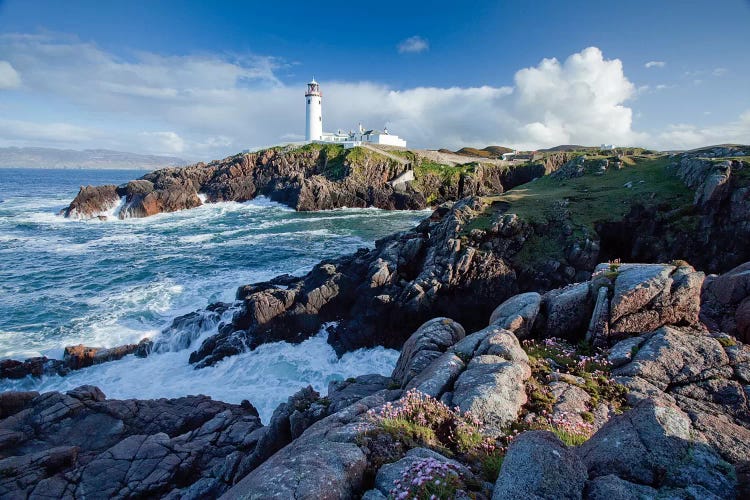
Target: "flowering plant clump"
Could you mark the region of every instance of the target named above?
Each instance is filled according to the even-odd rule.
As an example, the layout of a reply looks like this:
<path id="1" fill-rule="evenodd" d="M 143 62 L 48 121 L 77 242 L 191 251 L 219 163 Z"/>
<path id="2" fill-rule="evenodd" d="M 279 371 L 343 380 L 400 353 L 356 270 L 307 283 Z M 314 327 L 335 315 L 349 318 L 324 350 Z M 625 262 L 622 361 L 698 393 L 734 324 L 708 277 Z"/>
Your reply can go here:
<path id="1" fill-rule="evenodd" d="M 527 383 L 527 391 L 529 399 L 525 409 L 532 415 L 524 421 L 528 423 L 517 427 L 529 429 L 548 429 L 558 435 L 562 441 L 571 446 L 576 446 L 586 441 L 593 433 L 593 410 L 602 402 L 618 413 L 626 404 L 626 388 L 612 380 L 610 374 L 612 367 L 603 350 L 593 350 L 589 345 L 582 343 L 575 345 L 559 338 L 549 338 L 538 341 L 526 340 L 521 343 L 529 356 L 533 376 Z M 561 380 L 579 387 L 587 392 L 590 397 L 587 411 L 581 411 L 577 418 L 571 415 L 557 413 L 552 417 L 556 399 L 548 385 L 550 380 Z"/>
<path id="2" fill-rule="evenodd" d="M 570 416 L 565 411 L 549 419 L 552 431 L 568 446 L 579 446 L 589 439 L 594 434 L 594 426 L 588 422 L 575 420 L 571 420 Z"/>
<path id="3" fill-rule="evenodd" d="M 483 423 L 469 412 L 462 413 L 458 408 L 452 409 L 443 403 L 412 388 L 395 404 L 387 403 L 378 410 L 370 410 L 369 415 L 380 427 L 411 447 L 426 445 L 438 449 L 467 454 L 489 454 L 495 452 L 496 444 L 494 440 L 483 435 Z"/>
<path id="4" fill-rule="evenodd" d="M 397 500 L 413 499 L 420 500 L 433 500 L 454 498 L 463 485 L 460 475 L 454 465 L 432 458 L 426 458 L 415 461 L 411 465 L 394 484 L 390 492 L 390 498 Z"/>
<path id="5" fill-rule="evenodd" d="M 586 373 L 594 375 L 600 375 L 608 373 L 611 368 L 611 364 L 608 360 L 605 352 L 600 350 L 592 353 L 588 346 L 575 346 L 561 339 L 555 338 L 548 338 L 541 341 L 527 340 L 523 341 L 523 346 L 527 353 L 538 360 L 546 360 L 551 369 L 580 376 Z"/>

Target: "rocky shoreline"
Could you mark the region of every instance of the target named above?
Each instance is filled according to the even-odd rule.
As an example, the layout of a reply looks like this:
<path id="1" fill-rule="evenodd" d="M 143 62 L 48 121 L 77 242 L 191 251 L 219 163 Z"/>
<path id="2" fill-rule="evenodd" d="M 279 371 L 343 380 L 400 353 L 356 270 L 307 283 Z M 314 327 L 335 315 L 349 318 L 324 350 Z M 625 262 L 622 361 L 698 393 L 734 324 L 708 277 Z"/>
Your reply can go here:
<path id="1" fill-rule="evenodd" d="M 107 350 L 73 347 L 64 360 L 3 361 L 1 377 L 18 377 L 63 372 L 132 353 L 146 355 L 168 341 L 193 350 L 190 360 L 198 369 L 268 341 L 302 341 L 332 320 L 328 341 L 340 353 L 365 346 L 383 345 L 402 349 L 392 376 L 366 375 L 329 384 L 327 396 L 305 387 L 278 407 L 265 426 L 249 400 L 235 406 L 199 396 L 168 400 L 108 400 L 96 387 L 84 386 L 66 393 L 7 392 L 0 394 L 0 496 L 14 497 L 323 498 L 510 498 L 744 498 L 750 495 L 750 295 L 750 182 L 747 147 L 716 147 L 678 155 L 631 159 L 575 158 L 562 164 L 555 174 L 498 197 L 473 196 L 439 208 L 416 228 L 377 241 L 375 248 L 320 263 L 303 277 L 285 276 L 239 288 L 235 304 L 218 304 L 181 318 L 151 342 Z M 197 346 L 189 333 L 217 325 L 216 333 Z M 596 212 L 597 190 L 606 192 L 607 212 Z M 640 177 L 628 177 L 627 160 L 641 165 Z"/>
<path id="2" fill-rule="evenodd" d="M 421 466 L 429 468 L 422 485 L 449 477 L 456 496 L 501 499 L 511 495 L 539 498 L 619 498 L 666 496 L 672 498 L 740 498 L 750 488 L 750 348 L 726 333 L 710 331 L 700 322 L 700 312 L 716 305 L 701 299 L 705 276 L 688 265 L 603 264 L 587 282 L 545 293 L 516 295 L 498 306 L 486 327 L 472 333 L 450 318 L 434 318 L 417 329 L 407 340 L 391 378 L 372 375 L 331 384 L 325 398 L 308 387 L 278 407 L 268 425 L 263 426 L 250 402 L 234 406 L 197 396 L 173 400 L 131 401 L 108 400 L 96 387 L 85 386 L 66 393 L 7 392 L 0 395 L 0 496 L 81 496 L 198 498 L 223 495 L 228 498 L 385 498 L 401 487 L 397 481 Z M 750 277 L 731 272 L 709 283 L 714 293 L 731 295 L 750 288 Z M 440 431 L 441 425 L 458 426 L 450 433 Z M 583 339 L 603 347 L 592 351 Z M 569 341 L 556 336 L 567 331 Z"/>

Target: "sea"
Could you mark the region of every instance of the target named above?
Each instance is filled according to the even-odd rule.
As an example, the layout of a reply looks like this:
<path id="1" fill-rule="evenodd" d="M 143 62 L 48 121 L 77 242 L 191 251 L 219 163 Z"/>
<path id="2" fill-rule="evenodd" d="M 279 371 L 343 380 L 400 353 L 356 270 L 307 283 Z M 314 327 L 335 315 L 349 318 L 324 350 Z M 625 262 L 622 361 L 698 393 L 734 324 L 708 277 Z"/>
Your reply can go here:
<path id="1" fill-rule="evenodd" d="M 430 213 L 425 211 L 385 211 L 377 209 L 345 209 L 317 212 L 298 212 L 262 197 L 246 203 L 218 203 L 141 219 L 73 220 L 57 215 L 76 195 L 81 185 L 119 184 L 142 176 L 144 171 L 98 170 L 5 169 L 0 169 L 0 358 L 22 359 L 34 356 L 62 357 L 64 346 L 80 344 L 97 347 L 108 347 L 137 342 L 145 337 L 156 338 L 173 319 L 218 301 L 233 303 L 238 286 L 269 279 L 283 273 L 303 275 L 322 259 L 343 255 L 364 247 L 373 247 L 376 239 L 414 226 Z M 325 394 L 329 382 L 368 373 L 391 374 L 399 353 L 380 347 L 349 352 L 338 358 L 322 332 L 295 346 L 284 342 L 264 344 L 255 350 L 227 358 L 212 367 L 196 370 L 188 362 L 189 353 L 216 329 L 200 332 L 200 338 L 188 349 L 175 348 L 143 358 L 133 356 L 76 371 L 67 376 L 46 376 L 40 379 L 0 380 L 0 390 L 65 391 L 87 383 L 100 387 L 108 398 L 129 399 L 171 398 L 199 394 L 234 404 L 246 399 L 257 407 L 265 424 L 276 406 L 307 384 Z"/>

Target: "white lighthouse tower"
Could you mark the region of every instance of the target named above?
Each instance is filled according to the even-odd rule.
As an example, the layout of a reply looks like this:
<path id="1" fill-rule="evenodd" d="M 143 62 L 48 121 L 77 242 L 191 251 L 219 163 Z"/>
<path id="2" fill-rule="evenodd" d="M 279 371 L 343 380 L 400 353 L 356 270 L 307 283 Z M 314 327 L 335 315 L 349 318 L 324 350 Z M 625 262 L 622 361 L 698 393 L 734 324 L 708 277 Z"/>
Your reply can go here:
<path id="1" fill-rule="evenodd" d="M 305 137 L 306 141 L 311 141 L 322 140 L 323 136 L 322 115 L 322 95 L 319 84 L 313 79 L 307 86 L 307 90 L 305 95 L 306 101 L 306 133 Z"/>

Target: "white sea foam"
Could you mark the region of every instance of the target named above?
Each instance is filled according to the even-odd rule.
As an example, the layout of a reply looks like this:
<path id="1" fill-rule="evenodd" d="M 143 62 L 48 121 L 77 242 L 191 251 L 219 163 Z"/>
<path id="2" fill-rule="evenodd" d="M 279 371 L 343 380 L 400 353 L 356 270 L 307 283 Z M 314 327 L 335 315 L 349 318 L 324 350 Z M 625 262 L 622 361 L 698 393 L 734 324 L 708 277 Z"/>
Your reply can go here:
<path id="1" fill-rule="evenodd" d="M 183 243 L 198 243 L 205 242 L 209 241 L 216 236 L 213 234 L 197 234 L 193 235 L 183 236 L 179 237 L 179 241 Z"/>
<path id="2" fill-rule="evenodd" d="M 40 380 L 7 381 L 0 388 L 45 391 L 55 390 L 64 391 L 85 384 L 96 384 L 110 398 L 126 399 L 133 398 L 143 399 L 204 394 L 218 400 L 234 403 L 247 399 L 257 407 L 263 421 L 267 423 L 275 407 L 296 391 L 308 384 L 325 395 L 329 382 L 368 373 L 390 374 L 398 357 L 398 351 L 382 348 L 362 349 L 337 357 L 331 346 L 327 344 L 325 334 L 321 333 L 297 345 L 281 342 L 262 345 L 256 350 L 228 358 L 211 367 L 196 370 L 187 362 L 190 350 L 155 354 L 144 359 L 129 356 L 119 361 L 111 362 L 77 371 L 65 377 L 45 377 Z"/>
<path id="3" fill-rule="evenodd" d="M 0 190 L 0 255 L 12 264 L 3 270 L 0 285 L 0 356 L 18 359 L 38 355 L 60 358 L 64 346 L 78 343 L 106 347 L 136 342 L 146 336 L 154 338 L 178 316 L 200 309 L 215 301 L 232 302 L 238 285 L 266 280 L 280 274 L 302 275 L 321 259 L 371 245 L 374 238 L 411 225 L 423 213 L 391 212 L 374 209 L 340 209 L 319 214 L 301 213 L 263 197 L 244 203 L 229 202 L 209 203 L 197 208 L 143 218 L 119 220 L 113 207 L 108 221 L 67 219 L 55 214 L 69 203 L 72 194 L 48 196 L 55 188 L 41 187 L 44 197 L 15 198 Z M 80 371 L 68 376 L 0 383 L 0 389 L 31 387 L 42 390 L 67 389 L 86 383 L 100 385 L 109 397 L 169 397 L 200 393 L 236 403 L 246 398 L 259 407 L 266 420 L 275 406 L 308 382 L 324 393 L 328 380 L 375 372 L 389 374 L 398 354 L 382 349 L 356 351 L 337 359 L 322 334 L 296 346 L 283 343 L 265 345 L 255 351 L 228 358 L 214 367 L 196 371 L 188 363 L 189 352 L 216 328 L 211 324 L 209 330 L 181 332 L 193 340 L 193 348 L 156 354 L 146 359 L 129 358 Z"/>

